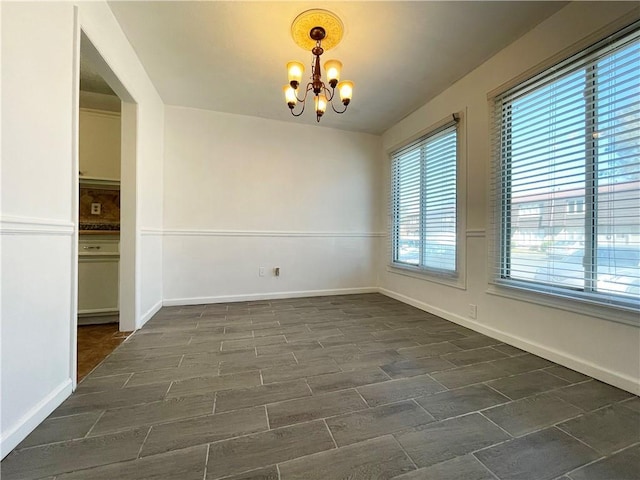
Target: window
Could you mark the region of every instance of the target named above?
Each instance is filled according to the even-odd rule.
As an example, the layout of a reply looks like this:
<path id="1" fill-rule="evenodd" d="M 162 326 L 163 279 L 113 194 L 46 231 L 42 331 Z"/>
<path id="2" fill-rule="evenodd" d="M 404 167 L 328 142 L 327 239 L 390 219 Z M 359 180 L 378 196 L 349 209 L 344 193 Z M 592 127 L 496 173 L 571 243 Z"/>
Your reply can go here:
<path id="1" fill-rule="evenodd" d="M 496 218 L 494 247 L 498 261 L 494 277 L 497 283 L 633 310 L 640 310 L 638 292 L 640 281 L 640 32 L 637 23 L 495 98 L 496 166 L 493 179 Z M 538 204 L 540 213 L 535 222 L 525 216 L 533 204 Z"/>
<path id="2" fill-rule="evenodd" d="M 392 153 L 392 258 L 393 266 L 442 275 L 456 276 L 457 269 L 457 115 L 454 120 L 401 149 Z"/>

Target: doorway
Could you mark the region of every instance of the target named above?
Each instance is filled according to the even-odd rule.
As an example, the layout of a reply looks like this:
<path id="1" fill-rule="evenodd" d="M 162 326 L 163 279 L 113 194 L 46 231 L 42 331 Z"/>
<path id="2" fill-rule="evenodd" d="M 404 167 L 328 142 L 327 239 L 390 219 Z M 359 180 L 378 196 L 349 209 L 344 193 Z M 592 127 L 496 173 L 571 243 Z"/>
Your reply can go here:
<path id="1" fill-rule="evenodd" d="M 118 346 L 136 327 L 135 261 L 137 257 L 135 239 L 136 183 L 135 179 L 136 123 L 137 106 L 125 88 L 84 32 L 78 31 L 78 92 L 76 110 L 76 138 L 77 150 L 74 201 L 77 228 L 76 247 L 77 259 L 74 275 L 77 287 L 75 318 L 72 335 L 73 339 L 72 370 L 75 374 L 74 386 Z"/>

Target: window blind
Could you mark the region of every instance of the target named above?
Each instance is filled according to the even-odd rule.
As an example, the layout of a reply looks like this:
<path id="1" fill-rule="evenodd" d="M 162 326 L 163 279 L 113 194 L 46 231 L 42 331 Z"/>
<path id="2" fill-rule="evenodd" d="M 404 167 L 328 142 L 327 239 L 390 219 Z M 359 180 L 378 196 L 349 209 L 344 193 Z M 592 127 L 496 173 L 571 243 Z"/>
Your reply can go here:
<path id="1" fill-rule="evenodd" d="M 493 276 L 496 282 L 602 304 L 638 310 L 640 305 L 640 33 L 637 23 L 495 98 L 493 129 L 495 163 L 492 181 L 492 197 L 494 202 L 493 255 L 497 260 Z"/>
<path id="2" fill-rule="evenodd" d="M 392 153 L 392 262 L 395 266 L 408 267 L 440 274 L 455 275 L 457 271 L 457 136 L 456 119 L 399 150 Z"/>

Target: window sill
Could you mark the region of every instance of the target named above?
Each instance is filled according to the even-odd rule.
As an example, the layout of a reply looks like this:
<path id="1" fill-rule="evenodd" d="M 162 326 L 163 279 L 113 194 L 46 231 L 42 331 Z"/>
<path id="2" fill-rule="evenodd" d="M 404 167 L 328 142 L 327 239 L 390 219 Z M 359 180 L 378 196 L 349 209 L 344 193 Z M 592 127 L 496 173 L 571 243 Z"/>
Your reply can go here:
<path id="1" fill-rule="evenodd" d="M 556 293 L 551 291 L 533 290 L 527 286 L 521 286 L 516 282 L 492 283 L 486 291 L 489 294 L 511 299 L 553 308 L 633 326 L 640 327 L 640 318 L 637 311 L 614 305 L 606 305 L 584 298 L 572 298 L 568 294 Z"/>
<path id="2" fill-rule="evenodd" d="M 449 275 L 443 274 L 439 275 L 433 271 L 418 268 L 406 267 L 393 264 L 387 266 L 387 272 L 394 274 L 406 276 L 421 280 L 444 285 L 462 290 L 466 290 L 466 286 L 463 278 L 459 274 L 455 275 Z"/>

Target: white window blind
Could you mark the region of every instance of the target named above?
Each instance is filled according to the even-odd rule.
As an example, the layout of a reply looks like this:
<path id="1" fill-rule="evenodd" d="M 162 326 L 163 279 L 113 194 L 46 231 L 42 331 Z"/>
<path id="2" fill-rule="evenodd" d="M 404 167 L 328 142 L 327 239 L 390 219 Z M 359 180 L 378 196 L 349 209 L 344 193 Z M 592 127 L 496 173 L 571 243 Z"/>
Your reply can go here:
<path id="1" fill-rule="evenodd" d="M 500 283 L 633 310 L 640 308 L 640 32 L 635 24 L 495 98 L 494 114 L 495 164 L 493 180 L 493 197 L 495 202 L 494 255 L 497 260 L 494 278 Z"/>
<path id="2" fill-rule="evenodd" d="M 457 126 L 455 116 L 452 121 L 392 154 L 392 261 L 395 266 L 427 271 L 438 274 L 455 275 L 457 271 L 457 186 Z"/>

